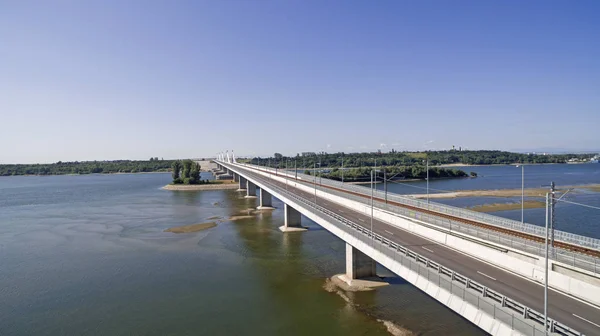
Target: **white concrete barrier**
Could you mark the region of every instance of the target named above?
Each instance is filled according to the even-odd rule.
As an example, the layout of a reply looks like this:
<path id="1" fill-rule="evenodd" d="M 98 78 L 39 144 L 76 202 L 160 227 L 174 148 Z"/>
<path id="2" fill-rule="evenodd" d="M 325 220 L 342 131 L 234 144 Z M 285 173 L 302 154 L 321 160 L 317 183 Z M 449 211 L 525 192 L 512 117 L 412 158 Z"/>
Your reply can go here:
<path id="1" fill-rule="evenodd" d="M 477 237 L 461 233 L 447 234 L 445 228 L 438 227 L 434 230 L 435 225 L 426 222 L 427 226 L 419 224 L 417 220 L 376 208 L 373 209 L 373 217 L 385 222 L 435 242 L 449 247 L 471 256 L 471 257 L 485 261 L 497 267 L 520 275 L 524 277 L 542 284 L 544 283 L 544 260 L 539 261 L 540 257 L 525 252 L 519 251 L 522 255 L 527 255 L 533 260 L 538 260 L 538 263 L 530 262 L 476 242 L 481 241 L 486 244 L 498 246 L 508 250 L 513 248 L 495 243 L 486 242 Z M 555 263 L 570 268 L 574 267 L 551 261 L 549 265 L 549 272 L 548 281 L 549 287 L 600 307 L 600 287 L 570 276 L 553 271 L 552 265 Z M 371 207 L 366 204 L 316 189 L 317 196 L 323 198 L 367 215 L 371 216 Z M 315 193 L 315 188 L 277 176 L 273 173 L 252 169 L 253 172 L 269 177 L 280 182 L 287 183 L 290 187 L 295 187 L 306 192 Z M 283 171 L 277 171 L 278 175 L 285 175 Z M 584 274 L 590 274 L 584 270 L 579 270 Z M 293 173 L 287 176 L 294 177 Z"/>
<path id="2" fill-rule="evenodd" d="M 432 282 L 418 273 L 407 267 L 385 254 L 380 252 L 370 244 L 364 242 L 363 240 L 356 238 L 321 216 L 316 214 L 313 209 L 310 209 L 299 203 L 282 195 L 268 187 L 263 187 L 270 193 L 277 198 L 301 212 L 308 218 L 318 224 L 344 241 L 350 244 L 388 269 L 412 284 L 443 304 L 456 312 L 491 335 L 500 336 L 514 336 L 525 335 L 512 329 L 511 325 L 507 324 L 467 301 Z"/>

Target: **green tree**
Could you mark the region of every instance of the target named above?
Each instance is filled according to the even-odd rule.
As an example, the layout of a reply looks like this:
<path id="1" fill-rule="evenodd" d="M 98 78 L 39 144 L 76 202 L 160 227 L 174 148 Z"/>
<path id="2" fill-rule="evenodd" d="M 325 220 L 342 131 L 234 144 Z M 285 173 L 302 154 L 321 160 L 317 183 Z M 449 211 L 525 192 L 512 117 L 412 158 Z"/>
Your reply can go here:
<path id="1" fill-rule="evenodd" d="M 192 165 L 190 169 L 189 184 L 198 184 L 200 181 L 200 165 L 197 163 L 192 163 Z"/>
<path id="2" fill-rule="evenodd" d="M 185 180 L 190 178 L 190 175 L 191 169 L 193 165 L 193 161 L 188 159 L 182 161 L 182 172 L 181 177 L 185 182 Z"/>
<path id="3" fill-rule="evenodd" d="M 181 161 L 177 160 L 178 161 L 174 161 L 172 165 L 172 173 L 173 181 L 179 180 L 180 176 L 180 172 L 182 167 Z"/>

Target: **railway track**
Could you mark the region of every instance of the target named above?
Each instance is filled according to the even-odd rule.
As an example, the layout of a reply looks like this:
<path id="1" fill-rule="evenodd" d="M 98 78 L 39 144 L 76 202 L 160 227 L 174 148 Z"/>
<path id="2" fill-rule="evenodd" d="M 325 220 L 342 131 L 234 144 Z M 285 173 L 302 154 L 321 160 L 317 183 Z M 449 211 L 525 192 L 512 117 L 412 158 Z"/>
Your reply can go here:
<path id="1" fill-rule="evenodd" d="M 545 243 L 545 239 L 542 237 L 505 228 L 500 227 L 493 225 L 459 217 L 441 213 L 432 210 L 420 208 L 392 201 L 387 200 L 387 204 L 388 204 L 431 215 L 447 219 L 482 228 L 493 231 L 510 235 L 539 243 Z M 554 242 L 555 247 L 579 253 L 597 258 L 600 258 L 600 251 L 556 240 Z M 277 173 L 274 175 L 313 185 L 317 185 L 322 188 L 325 188 L 357 196 L 366 199 L 370 199 L 370 196 L 356 192 L 317 183 L 306 180 L 298 179 L 295 177 L 284 176 Z M 386 200 L 379 197 L 374 197 L 374 200 L 382 202 L 386 202 Z"/>

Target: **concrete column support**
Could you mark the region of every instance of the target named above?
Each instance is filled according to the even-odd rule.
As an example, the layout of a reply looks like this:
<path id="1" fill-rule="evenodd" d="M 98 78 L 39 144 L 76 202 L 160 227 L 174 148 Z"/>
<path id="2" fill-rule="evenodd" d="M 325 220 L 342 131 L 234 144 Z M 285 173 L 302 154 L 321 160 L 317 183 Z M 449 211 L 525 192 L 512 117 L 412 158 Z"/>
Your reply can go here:
<path id="1" fill-rule="evenodd" d="M 307 229 L 301 226 L 301 213 L 287 204 L 284 204 L 284 225 L 279 228 L 282 232 L 293 232 L 306 231 Z"/>
<path id="2" fill-rule="evenodd" d="M 246 191 L 247 183 L 247 179 L 244 177 L 240 175 L 239 178 L 239 187 L 238 191 Z"/>
<path id="3" fill-rule="evenodd" d="M 234 182 L 239 182 L 239 175 L 237 173 L 233 173 L 233 178 Z"/>
<path id="4" fill-rule="evenodd" d="M 346 277 L 349 279 L 356 279 L 372 277 L 376 276 L 376 262 L 371 258 L 366 255 L 351 245 L 346 242 Z"/>
<path id="5" fill-rule="evenodd" d="M 343 289 L 347 291 L 358 291 L 371 290 L 379 287 L 388 285 L 388 283 L 378 278 L 376 274 L 376 261 L 365 254 L 348 243 L 346 243 L 346 273 L 333 276 L 331 280 Z"/>
<path id="6" fill-rule="evenodd" d="M 256 185 L 250 181 L 248 179 L 246 182 L 246 197 L 249 198 L 256 198 Z"/>
<path id="7" fill-rule="evenodd" d="M 260 205 L 259 205 L 258 209 L 274 209 L 272 206 L 272 195 L 262 188 L 261 187 L 259 194 Z"/>

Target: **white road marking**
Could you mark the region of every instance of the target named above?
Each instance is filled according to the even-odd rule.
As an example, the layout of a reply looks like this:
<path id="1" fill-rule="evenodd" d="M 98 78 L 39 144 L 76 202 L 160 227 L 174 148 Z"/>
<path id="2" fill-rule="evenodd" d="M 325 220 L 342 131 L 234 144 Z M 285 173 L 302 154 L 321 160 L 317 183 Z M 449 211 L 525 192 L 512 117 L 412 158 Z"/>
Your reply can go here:
<path id="1" fill-rule="evenodd" d="M 387 230 L 384 230 L 385 232 L 391 235 L 395 235 L 393 233 Z"/>
<path id="2" fill-rule="evenodd" d="M 496 281 L 496 279 L 486 274 L 479 271 L 476 272 L 478 273 L 495 281 Z"/>
<path id="3" fill-rule="evenodd" d="M 360 221 L 365 222 L 362 218 L 359 218 Z"/>
<path id="4" fill-rule="evenodd" d="M 432 250 L 422 246 L 422 248 L 432 253 L 434 253 L 434 251 L 432 251 Z"/>
<path id="5" fill-rule="evenodd" d="M 599 328 L 600 328 L 600 325 L 586 319 L 582 317 L 575 314 L 572 315 L 574 316 L 593 325 Z"/>

